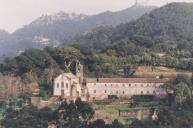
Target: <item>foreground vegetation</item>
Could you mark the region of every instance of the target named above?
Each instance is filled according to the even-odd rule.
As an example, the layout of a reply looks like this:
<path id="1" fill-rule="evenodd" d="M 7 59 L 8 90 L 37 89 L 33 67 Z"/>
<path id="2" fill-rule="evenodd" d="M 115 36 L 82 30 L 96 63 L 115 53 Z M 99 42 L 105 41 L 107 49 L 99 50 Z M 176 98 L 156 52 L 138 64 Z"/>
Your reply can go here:
<path id="1" fill-rule="evenodd" d="M 191 91 L 193 86 L 191 82 L 187 77 L 183 76 L 178 76 L 165 84 L 165 87 L 169 95 L 162 101 L 153 104 L 149 102 L 153 98 L 147 99 L 148 107 L 147 104 L 142 104 L 142 106 L 138 106 L 137 104 L 141 104 L 140 102 L 145 100 L 137 97 L 133 99 L 138 103 L 131 102 L 129 106 L 119 104 L 116 111 L 114 111 L 116 105 L 111 105 L 106 108 L 103 108 L 103 115 L 107 114 L 106 111 L 113 116 L 114 114 L 118 113 L 118 109 L 125 111 L 130 109 L 130 111 L 135 110 L 150 109 L 145 118 L 141 118 L 139 121 L 136 117 L 124 117 L 125 118 L 132 119 L 130 123 L 123 124 L 118 121 L 115 117 L 112 122 L 106 122 L 103 117 L 99 115 L 98 111 L 102 105 L 104 107 L 106 103 L 97 102 L 95 107 L 89 103 L 82 101 L 78 99 L 74 102 L 68 102 L 61 100 L 58 103 L 58 107 L 51 108 L 47 107 L 42 109 L 38 109 L 34 106 L 29 104 L 25 105 L 20 108 L 16 108 L 11 105 L 2 112 L 1 126 L 7 128 L 39 128 L 51 126 L 56 126 L 60 128 L 125 128 L 150 128 L 148 127 L 157 128 L 169 128 L 173 127 L 178 128 L 188 128 L 193 126 L 192 122 L 193 116 L 193 102 L 192 95 Z M 157 112 L 156 117 L 152 118 L 155 113 L 155 111 Z M 136 104 L 138 107 L 136 109 Z M 25 99 L 25 97 L 22 98 Z"/>
<path id="2" fill-rule="evenodd" d="M 105 124 L 104 120 L 101 119 L 93 120 L 92 119 L 94 115 L 94 111 L 91 106 L 87 103 L 82 101 L 79 99 L 77 99 L 74 104 L 74 102 L 66 103 L 68 102 L 64 101 L 61 102 L 59 107 L 55 110 L 51 110 L 50 108 L 46 108 L 39 110 L 35 107 L 31 106 L 24 107 L 24 108 L 20 110 L 16 110 L 8 109 L 5 113 L 4 117 L 6 117 L 2 120 L 1 121 L 1 125 L 6 128 L 46 128 L 50 125 L 57 126 L 55 127 L 62 128 L 107 128 L 105 127 L 112 128 L 123 128 L 123 125 L 116 120 L 110 124 Z"/>

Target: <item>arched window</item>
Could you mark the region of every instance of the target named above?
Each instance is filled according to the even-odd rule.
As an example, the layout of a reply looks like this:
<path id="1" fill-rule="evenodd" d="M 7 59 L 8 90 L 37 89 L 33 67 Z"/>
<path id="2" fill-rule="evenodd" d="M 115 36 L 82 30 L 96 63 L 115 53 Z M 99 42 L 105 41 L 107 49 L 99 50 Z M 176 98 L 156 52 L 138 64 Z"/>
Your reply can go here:
<path id="1" fill-rule="evenodd" d="M 61 82 L 61 88 L 64 88 L 64 82 Z"/>
<path id="2" fill-rule="evenodd" d="M 68 88 L 68 83 L 66 83 L 66 88 Z"/>
<path id="3" fill-rule="evenodd" d="M 143 94 L 143 91 L 141 91 L 141 94 Z"/>

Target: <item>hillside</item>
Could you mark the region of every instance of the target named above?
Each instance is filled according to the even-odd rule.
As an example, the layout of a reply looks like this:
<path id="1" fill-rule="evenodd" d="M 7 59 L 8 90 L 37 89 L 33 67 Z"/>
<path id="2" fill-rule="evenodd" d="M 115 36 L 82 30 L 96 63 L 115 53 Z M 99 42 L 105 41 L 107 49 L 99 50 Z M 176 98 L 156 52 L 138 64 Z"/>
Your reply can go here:
<path id="1" fill-rule="evenodd" d="M 150 14 L 144 15 L 140 18 L 135 21 L 133 21 L 129 23 L 118 25 L 118 26 L 107 33 L 106 30 L 90 33 L 85 36 L 83 36 L 79 39 L 77 39 L 77 42 L 86 42 L 86 43 L 91 45 L 91 47 L 97 45 L 95 44 L 109 45 L 116 44 L 120 42 L 133 42 L 133 45 L 137 45 L 140 47 L 147 47 L 155 51 L 167 51 L 179 49 L 187 49 L 191 50 L 193 42 L 193 3 L 172 3 L 163 7 L 153 10 Z M 102 41 L 101 43 L 101 38 L 104 38 L 104 34 L 105 36 L 105 40 L 107 40 L 106 42 Z M 95 42 L 93 42 L 93 37 L 94 39 L 98 39 L 100 40 L 95 40 Z M 149 43 L 148 46 L 143 43 Z M 98 37 L 100 33 L 101 37 Z M 98 49 L 95 46 L 94 49 Z M 136 43 L 136 39 L 137 41 L 139 43 Z M 97 34 L 92 34 L 95 33 Z"/>
<path id="2" fill-rule="evenodd" d="M 152 77 L 161 76 L 167 78 L 171 78 L 175 77 L 179 75 L 184 75 L 189 76 L 187 77 L 191 79 L 192 75 L 192 72 L 184 71 L 179 71 L 173 68 L 162 67 L 160 66 L 155 67 L 151 68 L 153 67 L 144 66 L 141 66 L 137 67 L 137 68 L 134 74 L 135 77 Z"/>
<path id="3" fill-rule="evenodd" d="M 112 36 L 116 37 L 113 39 L 117 40 L 125 38 L 134 36 L 135 35 L 139 35 L 146 36 L 150 37 L 154 39 L 161 39 L 166 42 L 175 43 L 182 43 L 186 41 L 191 42 L 192 42 L 193 38 L 193 34 L 192 36 L 193 30 L 193 3 L 173 3 L 171 4 L 170 4 L 160 8 L 153 11 L 148 15 L 146 15 L 142 17 L 136 21 L 131 23 L 118 26 L 117 29 L 118 31 Z M 117 34 L 116 33 L 119 33 L 119 35 Z M 121 27 L 121 32 L 120 30 Z"/>
<path id="4" fill-rule="evenodd" d="M 17 50 L 17 46 L 18 48 L 19 46 L 14 45 L 18 43 L 13 43 L 13 42 L 15 39 L 11 36 L 12 35 L 7 32 L 3 30 L 0 30 L 0 57 L 5 53 L 7 53 L 9 56 L 10 52 L 15 51 L 15 47 Z"/>

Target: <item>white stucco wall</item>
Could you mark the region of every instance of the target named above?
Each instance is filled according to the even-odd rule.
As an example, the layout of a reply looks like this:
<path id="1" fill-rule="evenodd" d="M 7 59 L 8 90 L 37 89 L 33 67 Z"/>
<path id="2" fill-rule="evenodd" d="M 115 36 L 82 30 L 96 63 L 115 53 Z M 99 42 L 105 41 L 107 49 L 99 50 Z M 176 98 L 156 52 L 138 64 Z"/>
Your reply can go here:
<path id="1" fill-rule="evenodd" d="M 54 84 L 54 93 L 53 91 L 54 96 L 61 96 L 61 94 L 62 96 L 61 91 L 64 91 L 64 96 L 70 96 L 72 84 L 76 85 L 75 86 L 76 92 L 78 91 L 80 96 L 81 91 L 81 86 L 79 82 L 79 79 L 75 77 L 76 78 L 68 78 L 64 75 L 63 74 L 61 75 L 56 78 L 55 77 Z M 62 88 L 62 81 L 64 85 Z"/>
<path id="2" fill-rule="evenodd" d="M 71 80 L 67 79 L 67 77 L 61 75 L 57 77 L 54 81 L 54 95 L 57 96 L 61 96 L 61 90 L 64 90 L 64 95 L 67 96 L 70 94 L 70 81 Z M 62 81 L 64 83 L 64 87 L 62 87 Z"/>
<path id="3" fill-rule="evenodd" d="M 108 95 L 117 95 L 119 97 L 128 97 L 134 95 L 147 95 L 152 94 L 154 95 L 165 94 L 165 90 L 159 86 L 164 84 L 162 83 L 87 83 L 88 91 L 90 96 L 89 99 L 91 100 L 95 99 L 98 100 L 108 98 Z"/>

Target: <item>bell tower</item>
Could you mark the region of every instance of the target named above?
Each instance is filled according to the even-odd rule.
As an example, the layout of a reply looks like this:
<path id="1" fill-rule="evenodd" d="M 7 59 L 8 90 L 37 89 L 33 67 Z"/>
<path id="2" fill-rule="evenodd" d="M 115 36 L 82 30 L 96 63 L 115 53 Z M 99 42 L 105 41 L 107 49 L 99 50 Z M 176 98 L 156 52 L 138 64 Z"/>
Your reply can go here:
<path id="1" fill-rule="evenodd" d="M 79 79 L 79 81 L 82 85 L 83 81 L 83 66 L 84 65 L 80 64 L 80 62 L 77 62 L 76 65 L 76 75 Z"/>

